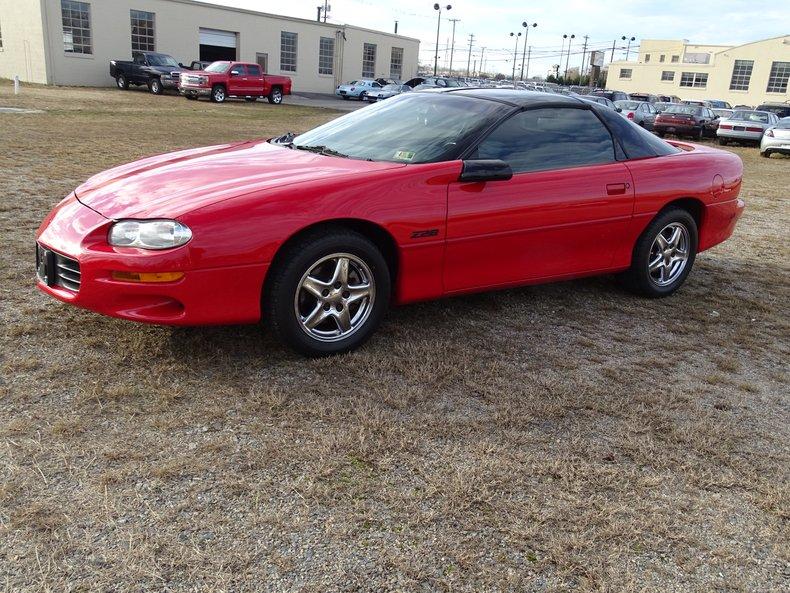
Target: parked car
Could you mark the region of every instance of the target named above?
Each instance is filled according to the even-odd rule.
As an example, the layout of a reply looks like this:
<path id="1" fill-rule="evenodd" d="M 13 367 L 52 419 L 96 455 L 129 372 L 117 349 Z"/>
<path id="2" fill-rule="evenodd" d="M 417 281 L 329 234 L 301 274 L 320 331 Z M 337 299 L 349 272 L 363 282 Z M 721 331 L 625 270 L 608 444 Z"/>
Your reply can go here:
<path id="1" fill-rule="evenodd" d="M 738 155 L 710 147 L 687 145 L 682 150 L 633 125 L 608 108 L 575 98 L 516 91 L 464 89 L 453 92 L 408 93 L 345 115 L 293 138 L 232 143 L 155 156 L 100 173 L 86 181 L 52 210 L 36 232 L 38 289 L 64 302 L 115 317 L 156 324 L 187 325 L 255 323 L 262 319 L 284 341 L 307 355 L 328 355 L 357 348 L 375 332 L 392 300 L 398 304 L 479 291 L 603 273 L 622 273 L 629 288 L 650 298 L 674 294 L 688 278 L 697 254 L 729 238 L 745 205 L 738 197 L 744 168 Z"/>
<path id="2" fill-rule="evenodd" d="M 734 113 L 735 109 L 721 108 L 713 108 L 712 110 L 715 114 L 719 116 L 720 120 L 726 119 L 730 117 Z"/>
<path id="3" fill-rule="evenodd" d="M 647 93 L 628 93 L 631 100 L 647 102 L 653 104 L 659 101 L 659 96 Z"/>
<path id="4" fill-rule="evenodd" d="M 198 70 L 203 70 L 214 62 L 212 61 L 205 61 L 195 60 L 190 63 L 189 70 L 197 71 Z"/>
<path id="5" fill-rule="evenodd" d="M 753 110 L 756 108 L 753 106 L 740 104 L 733 107 L 733 110 Z"/>
<path id="6" fill-rule="evenodd" d="M 711 101 L 705 100 L 683 100 L 681 103 L 685 105 L 698 106 L 710 108 L 713 107 Z"/>
<path id="7" fill-rule="evenodd" d="M 773 113 L 779 117 L 779 118 L 790 117 L 790 102 L 766 102 L 756 107 L 756 110 L 763 111 L 767 111 Z"/>
<path id="8" fill-rule="evenodd" d="M 670 107 L 657 115 L 654 125 L 654 130 L 661 138 L 668 134 L 674 134 L 680 137 L 685 136 L 700 140 L 707 136 L 714 137 L 719 124 L 719 118 L 711 109 L 702 106 L 681 104 Z"/>
<path id="9" fill-rule="evenodd" d="M 658 95 L 659 100 L 660 102 L 669 103 L 681 103 L 681 99 L 677 96 L 671 95 Z"/>
<path id="10" fill-rule="evenodd" d="M 776 153 L 790 155 L 790 117 L 784 117 L 772 127 L 766 130 L 761 141 L 760 150 L 761 157 L 770 157 L 771 154 Z"/>
<path id="11" fill-rule="evenodd" d="M 283 97 L 291 93 L 292 83 L 291 78 L 284 76 L 263 74 L 261 66 L 255 63 L 216 61 L 209 65 L 205 70 L 182 73 L 179 88 L 180 92 L 187 98 L 195 100 L 202 96 L 208 96 L 212 102 L 223 102 L 229 97 L 239 97 L 251 102 L 265 96 L 271 104 L 282 104 Z"/>
<path id="12" fill-rule="evenodd" d="M 654 106 L 659 113 L 660 113 L 672 106 L 680 103 L 678 103 L 661 101 L 659 102 L 654 103 Z"/>
<path id="13" fill-rule="evenodd" d="M 443 88 L 458 87 L 463 86 L 457 80 L 445 77 L 437 77 L 430 76 L 426 77 L 416 77 L 403 83 L 413 88 L 420 86 L 421 89 L 430 88 Z M 512 88 L 512 81 L 509 85 L 509 88 Z"/>
<path id="14" fill-rule="evenodd" d="M 356 98 L 363 101 L 365 97 L 371 90 L 378 90 L 382 88 L 382 85 L 377 81 L 370 79 L 361 79 L 359 80 L 355 80 L 348 83 L 339 85 L 336 89 L 335 94 L 345 100 L 352 98 Z"/>
<path id="15" fill-rule="evenodd" d="M 708 101 L 710 109 L 711 108 L 727 109 L 731 109 L 732 107 L 730 103 L 722 100 L 712 99 Z"/>
<path id="16" fill-rule="evenodd" d="M 595 89 L 595 90 L 591 92 L 592 95 L 603 96 L 614 102 L 621 100 L 629 100 L 630 96 L 626 93 L 621 91 L 616 91 L 599 89 Z"/>
<path id="17" fill-rule="evenodd" d="M 119 89 L 127 90 L 130 85 L 137 86 L 147 85 L 150 91 L 155 94 L 162 94 L 165 89 L 176 89 L 179 83 L 180 75 L 186 69 L 170 55 L 156 52 L 142 51 L 132 51 L 132 61 L 110 60 L 110 76 L 114 78 Z"/>
<path id="18" fill-rule="evenodd" d="M 621 112 L 621 109 L 615 105 L 616 104 L 604 96 L 598 95 L 580 95 L 579 98 L 597 103 L 608 107 L 618 112 Z"/>
<path id="19" fill-rule="evenodd" d="M 411 92 L 412 88 L 408 85 L 397 83 L 388 84 L 379 89 L 373 89 L 366 93 L 366 96 L 362 99 L 371 102 L 375 102 L 379 100 L 383 100 L 405 92 Z"/>
<path id="20" fill-rule="evenodd" d="M 614 103 L 616 107 L 620 110 L 622 116 L 632 121 L 638 125 L 649 130 L 653 129 L 655 119 L 658 112 L 652 104 L 644 101 L 626 100 L 621 100 Z"/>
<path id="21" fill-rule="evenodd" d="M 763 135 L 767 129 L 774 126 L 779 122 L 779 118 L 773 113 L 766 111 L 736 111 L 724 122 L 720 123 L 717 133 L 719 144 L 724 145 L 733 140 L 754 143 L 760 146 Z"/>

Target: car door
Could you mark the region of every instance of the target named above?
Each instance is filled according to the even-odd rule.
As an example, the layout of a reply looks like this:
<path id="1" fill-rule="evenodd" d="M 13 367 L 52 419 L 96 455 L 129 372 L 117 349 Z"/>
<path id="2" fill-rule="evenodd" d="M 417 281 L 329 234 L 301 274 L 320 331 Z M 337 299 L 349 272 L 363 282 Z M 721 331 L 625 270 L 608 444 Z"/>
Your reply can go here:
<path id="1" fill-rule="evenodd" d="M 260 66 L 256 64 L 246 64 L 247 74 L 248 94 L 252 96 L 260 96 L 264 94 L 264 78 L 262 70 Z"/>
<path id="2" fill-rule="evenodd" d="M 652 103 L 645 103 L 644 107 L 646 112 L 645 117 L 645 124 L 646 128 L 652 130 L 655 122 L 657 111 L 655 107 Z"/>
<path id="3" fill-rule="evenodd" d="M 139 53 L 135 53 L 133 56 L 133 63 L 134 65 L 131 69 L 129 78 L 130 82 L 141 83 L 147 83 L 149 77 L 147 71 L 148 63 L 145 54 Z"/>
<path id="4" fill-rule="evenodd" d="M 231 95 L 246 95 L 246 70 L 243 64 L 234 63 L 231 66 L 228 73 L 228 93 Z"/>
<path id="5" fill-rule="evenodd" d="M 451 183 L 448 190 L 447 242 L 444 275 L 445 291 L 453 292 L 590 273 L 608 269 L 623 241 L 634 207 L 633 182 L 628 168 L 616 159 L 613 139 L 609 131 L 591 109 L 579 107 L 526 109 L 510 117 L 480 143 L 470 159 L 502 159 L 510 164 L 514 172 L 512 179 L 505 181 Z"/>

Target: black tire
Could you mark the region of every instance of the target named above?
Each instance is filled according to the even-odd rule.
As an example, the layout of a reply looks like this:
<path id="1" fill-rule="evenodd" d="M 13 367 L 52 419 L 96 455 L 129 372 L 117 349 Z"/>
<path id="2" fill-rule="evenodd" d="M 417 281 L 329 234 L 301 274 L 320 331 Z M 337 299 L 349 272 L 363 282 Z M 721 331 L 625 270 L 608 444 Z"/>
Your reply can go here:
<path id="1" fill-rule="evenodd" d="M 128 90 L 129 88 L 129 82 L 124 74 L 119 74 L 116 79 L 116 84 L 119 89 L 124 90 Z"/>
<path id="2" fill-rule="evenodd" d="M 184 95 L 188 100 L 197 100 L 198 98 L 198 96 L 193 94 L 188 93 Z"/>
<path id="3" fill-rule="evenodd" d="M 771 154 L 771 152 L 769 151 L 763 151 L 765 152 L 760 152 L 760 156 L 764 157 L 765 158 L 770 158 Z"/>
<path id="4" fill-rule="evenodd" d="M 248 102 L 252 103 L 257 101 L 257 97 L 245 97 L 245 101 Z"/>
<path id="5" fill-rule="evenodd" d="M 226 91 L 223 85 L 218 84 L 213 87 L 210 95 L 210 99 L 212 102 L 221 103 L 226 100 Z"/>
<path id="6" fill-rule="evenodd" d="M 727 139 L 723 137 L 718 137 L 718 144 L 722 146 L 726 146 L 728 143 Z"/>
<path id="7" fill-rule="evenodd" d="M 629 290 L 647 297 L 654 298 L 669 296 L 682 286 L 692 269 L 696 256 L 698 245 L 698 232 L 697 225 L 693 217 L 687 210 L 677 207 L 669 207 L 657 215 L 637 240 L 633 251 L 631 268 L 622 275 L 622 279 Z M 672 282 L 663 286 L 658 285 L 649 272 L 649 267 L 651 251 L 659 233 L 672 223 L 682 225 L 688 231 L 688 257 L 682 270 Z"/>
<path id="8" fill-rule="evenodd" d="M 666 133 L 662 131 L 658 131 L 660 132 L 656 132 L 657 136 L 661 138 L 665 138 L 666 137 Z"/>
<path id="9" fill-rule="evenodd" d="M 359 94 L 358 99 L 361 103 L 362 102 L 366 100 L 365 98 L 367 95 L 367 93 L 363 91 Z"/>
<path id="10" fill-rule="evenodd" d="M 273 87 L 268 96 L 267 95 L 267 99 L 270 104 L 281 104 L 283 100 L 283 93 L 281 87 Z"/>
<path id="11" fill-rule="evenodd" d="M 160 79 L 156 78 L 152 78 L 149 82 L 148 87 L 150 92 L 156 95 L 160 95 L 164 92 L 163 86 Z"/>
<path id="12" fill-rule="evenodd" d="M 277 258 L 277 262 L 267 277 L 262 305 L 264 315 L 278 338 L 300 353 L 313 357 L 337 354 L 358 348 L 375 332 L 388 308 L 391 288 L 391 281 L 388 265 L 378 248 L 366 237 L 356 232 L 339 227 L 335 229 L 309 232 L 286 248 Z M 302 278 L 321 258 L 340 253 L 351 255 L 363 261 L 368 267 L 374 281 L 375 295 L 367 317 L 348 337 L 329 342 L 315 338 L 304 329 L 295 309 L 295 301 Z"/>
<path id="13" fill-rule="evenodd" d="M 348 100 L 351 98 L 347 95 L 341 95 L 342 99 L 344 100 Z"/>
<path id="14" fill-rule="evenodd" d="M 693 136 L 694 139 L 698 141 L 702 141 L 704 138 L 704 127 L 701 127 L 697 133 Z"/>

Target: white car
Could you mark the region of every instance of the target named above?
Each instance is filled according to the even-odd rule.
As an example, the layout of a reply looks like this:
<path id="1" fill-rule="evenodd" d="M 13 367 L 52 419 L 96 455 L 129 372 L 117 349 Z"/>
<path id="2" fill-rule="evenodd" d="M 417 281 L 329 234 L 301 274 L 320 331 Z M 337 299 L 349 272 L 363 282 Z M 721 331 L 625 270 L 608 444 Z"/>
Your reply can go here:
<path id="1" fill-rule="evenodd" d="M 771 154 L 776 153 L 790 155 L 790 117 L 786 117 L 779 120 L 777 124 L 766 130 L 762 138 L 760 146 L 760 154 L 764 157 L 770 157 Z"/>
<path id="2" fill-rule="evenodd" d="M 764 134 L 767 129 L 777 124 L 779 120 L 778 116 L 768 111 L 747 110 L 737 110 L 728 118 L 720 123 L 717 130 L 718 143 L 725 146 L 729 141 L 742 141 L 755 143 L 759 145 Z"/>

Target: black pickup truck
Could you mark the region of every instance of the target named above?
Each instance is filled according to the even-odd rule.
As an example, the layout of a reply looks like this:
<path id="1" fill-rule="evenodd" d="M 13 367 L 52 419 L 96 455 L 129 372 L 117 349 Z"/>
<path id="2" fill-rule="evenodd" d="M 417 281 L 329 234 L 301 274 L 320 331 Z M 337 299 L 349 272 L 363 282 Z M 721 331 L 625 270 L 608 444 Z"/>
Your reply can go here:
<path id="1" fill-rule="evenodd" d="M 180 79 L 181 72 L 189 70 L 171 56 L 166 54 L 146 51 L 132 51 L 132 61 L 110 60 L 110 75 L 114 78 L 119 89 L 126 90 L 131 85 L 139 86 L 146 85 L 153 94 L 161 94 L 166 88 L 177 89 Z"/>

